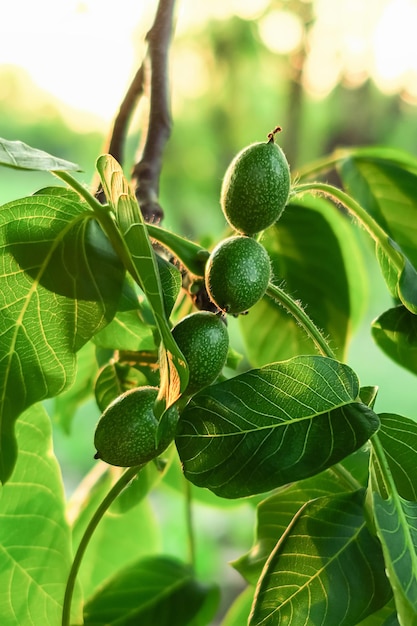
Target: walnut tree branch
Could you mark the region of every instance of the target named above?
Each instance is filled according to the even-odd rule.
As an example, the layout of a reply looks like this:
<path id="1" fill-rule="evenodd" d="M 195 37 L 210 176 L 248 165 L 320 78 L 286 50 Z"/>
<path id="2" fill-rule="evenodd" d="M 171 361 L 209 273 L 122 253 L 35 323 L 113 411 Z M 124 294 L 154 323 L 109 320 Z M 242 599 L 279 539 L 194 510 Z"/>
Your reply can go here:
<path id="1" fill-rule="evenodd" d="M 117 115 L 115 119 L 109 143 L 108 151 L 121 165 L 123 162 L 124 148 L 127 131 L 130 119 L 137 104 L 144 91 L 144 78 L 145 70 L 143 62 L 135 75 L 129 87 L 121 104 Z"/>
<path id="2" fill-rule="evenodd" d="M 111 154 L 122 166 L 124 159 L 124 152 L 125 144 L 129 123 L 132 115 L 140 99 L 144 92 L 145 72 L 145 66 L 143 61 L 133 79 L 122 101 L 115 119 L 105 151 L 106 153 Z M 101 185 L 96 193 L 97 199 L 101 202 L 105 202 L 105 197 Z"/>
<path id="3" fill-rule="evenodd" d="M 159 180 L 162 167 L 162 156 L 165 145 L 170 135 L 172 124 L 170 108 L 168 68 L 168 54 L 172 35 L 175 0 L 160 0 L 153 25 L 147 35 L 148 49 L 151 70 L 150 87 L 150 106 L 149 121 L 145 143 L 140 161 L 133 167 L 132 178 L 135 184 L 135 193 L 145 220 L 154 223 L 160 222 L 163 216 L 163 211 L 158 201 L 159 191 Z"/>

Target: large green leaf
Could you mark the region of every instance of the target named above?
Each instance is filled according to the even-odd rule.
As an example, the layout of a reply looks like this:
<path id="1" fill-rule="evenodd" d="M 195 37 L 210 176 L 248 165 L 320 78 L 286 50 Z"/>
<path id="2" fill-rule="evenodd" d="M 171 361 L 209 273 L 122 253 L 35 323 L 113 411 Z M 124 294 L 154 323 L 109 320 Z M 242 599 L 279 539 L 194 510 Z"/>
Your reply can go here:
<path id="1" fill-rule="evenodd" d="M 388 499 L 383 499 L 379 493 L 373 492 L 373 501 L 374 517 L 378 535 L 381 542 L 388 576 L 393 589 L 396 606 L 400 623 L 409 626 L 417 626 L 417 503 L 406 501 L 397 494 L 391 494 Z"/>
<path id="2" fill-rule="evenodd" d="M 9 477 L 16 459 L 16 445 L 14 437 L 14 421 L 25 408 L 44 398 L 58 395 L 73 382 L 75 373 L 75 352 L 111 320 L 116 311 L 124 280 L 124 270 L 103 233 L 84 203 L 74 201 L 68 197 L 50 194 L 35 196 L 14 201 L 3 206 L 0 215 L 0 330 L 2 337 L 0 352 L 0 478 L 4 483 Z"/>
<path id="3" fill-rule="evenodd" d="M 217 606 L 219 597 L 216 587 L 202 585 L 194 578 L 191 568 L 170 557 L 159 556 L 142 559 L 118 573 L 109 581 L 86 603 L 84 613 L 84 626 L 156 626 L 201 626 L 209 623 Z M 205 616 L 205 620 L 197 620 L 200 612 Z"/>
<path id="4" fill-rule="evenodd" d="M 399 160 L 384 152 L 354 151 L 346 158 L 341 160 L 339 167 L 340 175 L 347 190 L 369 213 L 386 234 L 383 241 L 378 242 L 378 256 L 383 274 L 392 292 L 393 280 L 397 283 L 396 294 L 410 311 L 417 314 L 417 201 L 415 191 L 417 183 L 416 160 L 410 157 Z M 390 261 L 382 251 L 382 247 L 389 251 Z"/>
<path id="5" fill-rule="evenodd" d="M 352 489 L 352 484 L 347 484 L 343 473 L 338 471 L 337 468 L 330 468 L 324 472 L 307 480 L 296 482 L 279 490 L 259 504 L 257 510 L 257 520 L 256 541 L 248 553 L 233 562 L 233 567 L 252 584 L 256 584 L 261 574 L 263 568 L 270 554 L 298 511 L 309 501 L 332 494 L 339 494 Z"/>
<path id="6" fill-rule="evenodd" d="M 267 563 L 260 579 L 248 626 L 304 626 L 308 624 L 319 624 L 323 626 L 355 626 L 358 622 L 384 605 L 392 593 L 385 573 L 380 543 L 368 531 L 363 514 L 363 491 L 316 499 L 303 507 L 295 517 L 285 534 L 279 542 Z"/>
<path id="7" fill-rule="evenodd" d="M 352 329 L 362 316 L 366 302 L 365 279 L 364 267 L 355 232 L 343 214 L 335 212 L 331 204 L 326 200 L 306 194 L 290 203 L 277 224 L 265 231 L 262 241 L 271 258 L 274 280 L 278 283 L 284 281 L 286 291 L 308 306 L 308 314 L 330 339 L 340 357 L 344 355 Z M 240 321 L 250 360 L 254 366 L 285 359 L 300 354 L 316 353 L 315 347 L 297 323 L 282 307 L 270 300 L 264 299 L 245 316 L 241 316 Z"/>
<path id="8" fill-rule="evenodd" d="M 186 478 L 196 485 L 208 488 L 222 497 L 235 498 L 268 491 L 279 486 L 314 475 L 341 460 L 362 446 L 379 427 L 379 418 L 359 400 L 359 383 L 355 374 L 349 367 L 327 357 L 303 356 L 250 371 L 205 389 L 194 396 L 181 415 L 178 427 L 176 442 Z"/>
<path id="9" fill-rule="evenodd" d="M 381 349 L 394 361 L 407 369 L 417 375 L 417 317 L 412 313 L 403 305 L 398 306 L 390 309 L 381 314 L 372 324 L 372 336 Z"/>
<path id="10" fill-rule="evenodd" d="M 25 170 L 50 171 L 56 171 L 71 170 L 80 171 L 79 166 L 70 162 L 53 156 L 41 150 L 31 147 L 20 141 L 9 141 L 0 137 L 0 165 Z"/>
<path id="11" fill-rule="evenodd" d="M 161 378 L 160 396 L 167 406 L 175 402 L 188 383 L 188 371 L 187 364 L 173 338 L 166 315 L 166 305 L 164 299 L 160 273 L 156 256 L 153 250 L 142 214 L 120 166 L 114 158 L 109 155 L 102 155 L 97 162 L 97 167 L 106 197 L 114 212 L 118 227 L 126 248 L 126 266 L 135 278 L 148 300 L 155 318 L 155 322 L 161 336 L 163 347 L 160 354 Z"/>
<path id="12" fill-rule="evenodd" d="M 59 626 L 60 622 L 66 581 L 72 560 L 70 532 L 65 518 L 63 486 L 59 467 L 53 454 L 50 420 L 41 405 L 35 405 L 27 410 L 18 421 L 16 429 L 20 450 L 20 454 L 9 482 L 0 489 L 0 609 L 1 623 L 10 626 L 20 626 L 28 624 Z"/>
<path id="13" fill-rule="evenodd" d="M 340 162 L 339 171 L 345 186 L 350 194 L 365 208 L 392 239 L 397 243 L 413 265 L 417 268 L 417 199 L 415 191 L 417 184 L 417 160 L 406 154 L 400 161 L 397 156 L 378 148 L 378 151 L 360 150 L 354 151 Z"/>
<path id="14" fill-rule="evenodd" d="M 403 416 L 384 413 L 379 415 L 381 422 L 381 426 L 378 437 L 383 447 L 398 492 L 404 499 L 417 502 L 417 423 L 413 420 Z"/>

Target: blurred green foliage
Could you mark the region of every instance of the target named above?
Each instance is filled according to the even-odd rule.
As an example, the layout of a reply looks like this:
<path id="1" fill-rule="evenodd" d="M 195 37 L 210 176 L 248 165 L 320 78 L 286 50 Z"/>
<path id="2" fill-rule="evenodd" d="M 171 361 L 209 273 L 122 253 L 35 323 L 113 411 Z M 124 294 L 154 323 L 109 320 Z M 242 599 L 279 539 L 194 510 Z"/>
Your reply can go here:
<path id="1" fill-rule="evenodd" d="M 307 36 L 313 22 L 312 2 L 289 1 L 271 3 L 264 13 L 282 6 L 294 11 L 304 20 L 305 40 L 302 47 L 285 55 L 272 52 L 260 37 L 257 21 L 235 17 L 213 20 L 179 35 L 173 42 L 172 57 L 184 63 L 183 67 L 174 63 L 171 77 L 173 98 L 173 132 L 166 148 L 161 183 L 161 197 L 166 216 L 166 224 L 188 236 L 217 236 L 225 226 L 218 199 L 223 174 L 232 157 L 246 144 L 263 139 L 277 123 L 284 129 L 278 139 L 288 157 L 293 173 L 301 166 L 341 146 L 378 144 L 405 149 L 415 154 L 417 149 L 413 138 L 417 131 L 417 108 L 405 100 L 400 93 L 388 96 L 381 93 L 369 77 L 354 89 L 341 76 L 339 84 L 324 98 L 314 97 L 303 88 L 302 77 L 308 54 Z M 79 163 L 84 172 L 81 178 L 90 184 L 96 159 L 105 147 L 105 140 L 110 128 L 103 128 L 101 132 L 78 132 L 72 128 L 53 99 L 39 89 L 22 70 L 12 71 L 9 66 L 0 71 L 0 135 L 8 139 L 19 139 L 63 158 Z M 0 203 L 43 185 L 50 177 L 0 173 Z M 142 134 L 135 116 L 129 134 L 125 158 L 125 169 L 128 174 L 134 162 Z M 196 90 L 177 88 L 177 82 L 184 81 L 179 72 L 184 71 L 187 83 L 202 83 Z M 189 61 L 196 56 L 204 68 L 204 78 L 195 75 L 195 65 Z"/>

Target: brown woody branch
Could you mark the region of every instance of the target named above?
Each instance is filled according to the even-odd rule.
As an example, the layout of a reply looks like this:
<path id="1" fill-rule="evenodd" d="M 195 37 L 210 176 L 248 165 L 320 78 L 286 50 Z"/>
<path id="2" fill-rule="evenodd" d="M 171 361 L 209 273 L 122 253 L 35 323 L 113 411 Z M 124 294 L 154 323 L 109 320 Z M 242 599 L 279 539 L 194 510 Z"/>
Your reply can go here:
<path id="1" fill-rule="evenodd" d="M 140 161 L 133 167 L 132 178 L 135 184 L 135 193 L 145 220 L 154 223 L 160 222 L 163 216 L 163 211 L 158 201 L 159 193 L 159 182 L 162 165 L 162 158 L 164 147 L 171 133 L 172 123 L 170 108 L 169 90 L 168 57 L 173 28 L 173 20 L 175 4 L 175 0 L 160 0 L 153 25 L 147 35 L 148 51 L 151 72 L 150 87 L 150 106 L 149 121 L 145 143 Z"/>
<path id="2" fill-rule="evenodd" d="M 108 148 L 108 152 L 121 164 L 123 163 L 126 134 L 129 123 L 134 110 L 136 107 L 140 98 L 144 92 L 144 80 L 145 70 L 143 62 L 135 75 L 129 87 L 121 104 L 117 115 L 115 119 Z"/>
<path id="3" fill-rule="evenodd" d="M 127 91 L 121 104 L 113 125 L 108 143 L 104 151 L 113 156 L 123 166 L 125 144 L 129 123 L 132 115 L 140 99 L 144 92 L 145 72 L 144 62 L 142 63 L 135 75 Z M 101 184 L 95 195 L 99 201 L 104 203 L 106 200 Z"/>

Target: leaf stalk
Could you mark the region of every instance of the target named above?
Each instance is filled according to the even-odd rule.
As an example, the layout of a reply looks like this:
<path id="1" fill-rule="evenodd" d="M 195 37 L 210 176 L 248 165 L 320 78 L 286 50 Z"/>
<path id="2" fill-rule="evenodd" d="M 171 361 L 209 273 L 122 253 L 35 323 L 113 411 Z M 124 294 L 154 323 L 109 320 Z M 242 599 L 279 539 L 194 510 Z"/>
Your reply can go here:
<path id="1" fill-rule="evenodd" d="M 297 321 L 311 339 L 321 354 L 330 358 L 337 359 L 328 342 L 315 324 L 307 314 L 299 303 L 295 300 L 281 288 L 271 283 L 269 283 L 266 293 L 271 298 L 286 309 Z"/>
<path id="2" fill-rule="evenodd" d="M 386 255 L 391 261 L 400 275 L 403 269 L 403 260 L 401 255 L 390 243 L 388 234 L 384 231 L 369 213 L 355 200 L 342 190 L 332 185 L 318 182 L 313 182 L 299 185 L 294 188 L 294 194 L 297 195 L 309 191 L 319 192 L 344 206 L 350 214 L 357 218 L 373 239 L 382 249 Z"/>
<path id="3" fill-rule="evenodd" d="M 71 605 L 77 576 L 85 552 L 94 532 L 100 521 L 111 505 L 125 488 L 136 476 L 143 467 L 143 465 L 128 468 L 125 472 L 113 486 L 99 506 L 88 524 L 77 549 L 69 574 L 65 591 L 62 614 L 62 626 L 70 626 Z"/>

